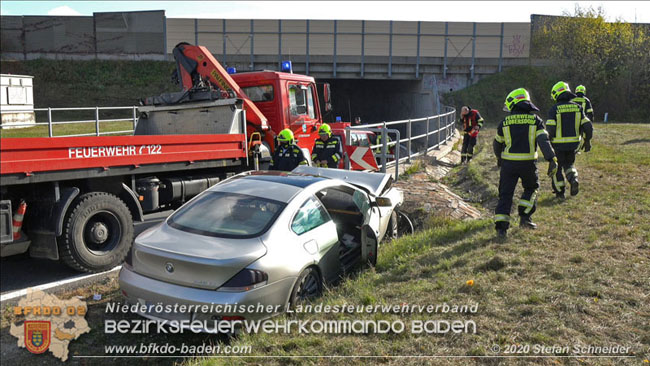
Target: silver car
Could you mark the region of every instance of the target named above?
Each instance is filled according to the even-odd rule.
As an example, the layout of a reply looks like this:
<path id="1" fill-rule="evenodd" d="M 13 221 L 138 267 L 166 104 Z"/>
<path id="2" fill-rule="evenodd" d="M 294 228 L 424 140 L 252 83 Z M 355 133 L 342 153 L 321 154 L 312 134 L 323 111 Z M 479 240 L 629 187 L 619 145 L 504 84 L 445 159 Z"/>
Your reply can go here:
<path id="1" fill-rule="evenodd" d="M 320 295 L 324 284 L 334 282 L 347 272 L 364 263 L 376 264 L 378 244 L 385 238 L 397 236 L 398 218 L 396 210 L 403 202 L 403 192 L 391 187 L 392 177 L 387 174 L 340 170 L 303 166 L 291 172 L 247 172 L 229 178 L 205 191 L 174 212 L 165 222 L 142 233 L 135 241 L 130 258 L 119 273 L 119 284 L 127 302 L 134 304 L 157 304 L 214 305 L 208 311 L 183 313 L 148 310 L 139 313 L 146 317 L 160 320 L 249 319 L 258 320 L 283 312 L 288 306 Z M 223 304 L 238 305 L 229 307 L 214 307 Z M 260 304 L 267 306 L 260 312 Z"/>

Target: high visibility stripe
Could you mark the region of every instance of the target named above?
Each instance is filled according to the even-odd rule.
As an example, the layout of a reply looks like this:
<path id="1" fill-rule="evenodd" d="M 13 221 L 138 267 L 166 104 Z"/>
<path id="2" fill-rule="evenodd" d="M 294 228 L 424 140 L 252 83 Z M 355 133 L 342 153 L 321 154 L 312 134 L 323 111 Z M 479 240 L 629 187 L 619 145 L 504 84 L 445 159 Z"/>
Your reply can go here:
<path id="1" fill-rule="evenodd" d="M 588 113 L 593 112 L 593 109 L 591 108 L 586 111 Z"/>
<path id="2" fill-rule="evenodd" d="M 538 137 L 543 134 L 549 135 L 547 131 L 543 129 L 538 129 L 536 133 L 536 137 Z"/>
<path id="3" fill-rule="evenodd" d="M 556 117 L 557 126 L 556 131 L 556 138 L 562 138 L 562 121 L 561 114 L 557 112 Z"/>
<path id="4" fill-rule="evenodd" d="M 495 137 L 495 140 L 499 143 L 503 143 L 505 142 L 505 138 L 504 137 L 497 134 Z"/>
<path id="5" fill-rule="evenodd" d="M 583 120 L 582 118 L 581 125 L 587 123 L 587 122 L 591 122 L 588 118 L 584 118 Z"/>
<path id="6" fill-rule="evenodd" d="M 532 154 L 526 153 L 507 153 L 503 152 L 501 155 L 501 158 L 507 160 L 521 161 L 532 160 L 536 160 L 537 158 L 537 154 L 536 152 Z"/>
<path id="7" fill-rule="evenodd" d="M 556 125 L 556 121 L 551 119 L 550 119 L 546 121 L 546 125 L 549 126 L 554 126 Z"/>
<path id="8" fill-rule="evenodd" d="M 497 214 L 495 217 L 495 221 L 498 222 L 504 222 L 502 221 L 508 222 L 510 221 L 510 217 L 509 215 L 501 214 Z"/>
<path id="9" fill-rule="evenodd" d="M 519 204 L 527 207 L 524 211 L 525 215 L 531 212 L 534 207 L 536 203 L 537 197 L 537 191 L 534 191 L 529 201 L 521 199 Z"/>
<path id="10" fill-rule="evenodd" d="M 503 128 L 504 135 L 506 148 L 505 146 L 505 148 L 504 153 L 508 153 L 510 148 L 512 145 L 512 140 L 510 132 L 510 128 L 511 127 L 507 126 Z"/>
<path id="11" fill-rule="evenodd" d="M 579 136 L 575 136 L 573 137 L 556 138 L 551 142 L 556 143 L 572 143 L 581 141 Z"/>
<path id="12" fill-rule="evenodd" d="M 519 205 L 521 206 L 530 207 L 532 208 L 533 207 L 533 203 L 522 199 L 519 201 Z"/>
<path id="13" fill-rule="evenodd" d="M 530 154 L 535 154 L 536 152 L 536 126 L 534 125 L 530 125 L 529 128 L 529 148 Z"/>
<path id="14" fill-rule="evenodd" d="M 567 170 L 566 173 L 567 176 L 572 175 L 575 177 L 579 176 L 578 175 L 578 171 L 574 168 L 571 168 Z"/>
<path id="15" fill-rule="evenodd" d="M 579 111 L 575 113 L 575 134 L 579 136 L 579 130 L 581 123 L 583 114 Z"/>

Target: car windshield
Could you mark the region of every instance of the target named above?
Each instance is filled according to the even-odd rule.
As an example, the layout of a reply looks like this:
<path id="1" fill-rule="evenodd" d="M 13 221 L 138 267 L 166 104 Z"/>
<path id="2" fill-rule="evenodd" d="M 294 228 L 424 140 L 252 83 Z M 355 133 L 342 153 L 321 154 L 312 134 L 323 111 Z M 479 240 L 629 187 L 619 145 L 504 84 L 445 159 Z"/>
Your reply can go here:
<path id="1" fill-rule="evenodd" d="M 284 203 L 264 198 L 241 194 L 209 191 L 202 194 L 189 204 L 176 211 L 168 220 L 168 224 L 177 229 L 202 235 L 221 237 L 244 238 L 257 236 L 268 230 L 285 206 Z"/>

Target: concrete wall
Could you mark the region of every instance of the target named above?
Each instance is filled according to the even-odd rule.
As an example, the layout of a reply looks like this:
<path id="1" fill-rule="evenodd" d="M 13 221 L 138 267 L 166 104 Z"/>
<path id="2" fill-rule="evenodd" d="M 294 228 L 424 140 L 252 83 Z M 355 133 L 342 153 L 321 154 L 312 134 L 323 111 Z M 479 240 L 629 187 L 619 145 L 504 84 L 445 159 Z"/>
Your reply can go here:
<path id="1" fill-rule="evenodd" d="M 1 16 L 1 39 L 2 59 L 33 59 L 42 58 L 65 59 L 165 59 L 166 40 L 164 11 L 96 13 L 92 16 Z"/>

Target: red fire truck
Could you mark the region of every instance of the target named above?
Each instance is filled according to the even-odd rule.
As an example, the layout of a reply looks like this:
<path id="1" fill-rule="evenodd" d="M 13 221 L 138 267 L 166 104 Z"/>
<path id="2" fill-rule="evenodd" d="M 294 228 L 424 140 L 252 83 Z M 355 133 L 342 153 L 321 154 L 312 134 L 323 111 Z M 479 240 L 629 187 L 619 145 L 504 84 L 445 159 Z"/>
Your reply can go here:
<path id="1" fill-rule="evenodd" d="M 2 138 L 0 145 L 0 248 L 3 257 L 29 251 L 30 256 L 58 260 L 77 270 L 92 272 L 107 270 L 122 262 L 130 249 L 134 234 L 133 221 L 142 221 L 144 214 L 175 208 L 228 175 L 266 165 L 274 148 L 274 136 L 286 127 L 292 129 L 299 145 L 309 155 L 322 120 L 316 84 L 312 77 L 285 72 L 265 71 L 230 75 L 204 47 L 180 43 L 173 51 L 177 65 L 174 77 L 182 87 L 182 91 L 143 99 L 133 136 L 58 137 L 40 138 Z M 329 105 L 329 85 L 323 88 L 324 105 Z"/>

